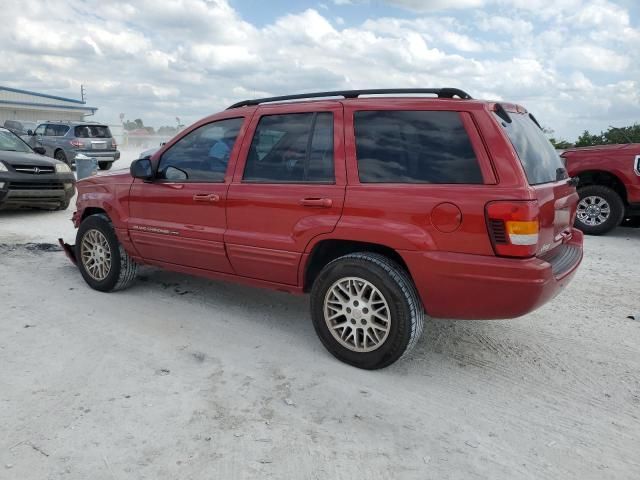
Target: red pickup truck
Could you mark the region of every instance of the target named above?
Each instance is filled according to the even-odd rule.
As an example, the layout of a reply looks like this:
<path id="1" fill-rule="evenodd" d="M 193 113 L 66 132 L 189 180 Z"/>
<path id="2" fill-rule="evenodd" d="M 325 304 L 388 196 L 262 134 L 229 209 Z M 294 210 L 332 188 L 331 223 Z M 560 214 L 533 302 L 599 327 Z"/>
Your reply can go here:
<path id="1" fill-rule="evenodd" d="M 561 154 L 570 175 L 579 178 L 578 191 L 580 197 L 575 226 L 587 234 L 598 235 L 606 233 L 618 226 L 626 218 L 640 217 L 640 143 L 629 143 L 569 149 Z"/>
<path id="2" fill-rule="evenodd" d="M 100 175 L 79 181 L 77 207 L 73 220 L 78 230 L 75 247 L 63 244 L 90 287 L 102 291 L 118 290 L 132 284 L 138 264 L 150 264 L 179 272 L 245 283 L 295 293 L 310 293 L 312 322 L 324 346 L 341 361 L 370 370 L 387 366 L 412 349 L 422 332 L 424 315 L 462 319 L 495 319 L 522 316 L 554 298 L 570 281 L 582 259 L 582 233 L 573 227 L 578 200 L 575 185 L 534 117 L 519 105 L 475 100 L 459 89 L 443 88 L 327 92 L 243 101 L 190 126 L 152 155 L 133 162 L 129 171 Z M 418 97 L 414 94 L 432 94 L 437 98 Z"/>

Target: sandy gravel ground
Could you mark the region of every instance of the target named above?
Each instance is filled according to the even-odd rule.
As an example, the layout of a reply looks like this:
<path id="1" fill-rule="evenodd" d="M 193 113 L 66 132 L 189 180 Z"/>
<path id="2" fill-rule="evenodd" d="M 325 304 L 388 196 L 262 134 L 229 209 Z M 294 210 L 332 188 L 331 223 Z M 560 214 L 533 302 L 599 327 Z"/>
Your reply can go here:
<path id="1" fill-rule="evenodd" d="M 132 289 L 110 295 L 91 291 L 61 252 L 50 246 L 60 234 L 73 241 L 69 212 L 0 213 L 0 479 L 267 479 L 640 479 L 640 266 L 635 258 L 640 246 L 640 229 L 620 229 L 605 238 L 587 238 L 585 261 L 571 287 L 553 302 L 527 317 L 511 321 L 428 321 L 424 336 L 410 358 L 382 371 L 365 372 L 340 364 L 318 342 L 309 319 L 307 298 L 145 269 Z"/>

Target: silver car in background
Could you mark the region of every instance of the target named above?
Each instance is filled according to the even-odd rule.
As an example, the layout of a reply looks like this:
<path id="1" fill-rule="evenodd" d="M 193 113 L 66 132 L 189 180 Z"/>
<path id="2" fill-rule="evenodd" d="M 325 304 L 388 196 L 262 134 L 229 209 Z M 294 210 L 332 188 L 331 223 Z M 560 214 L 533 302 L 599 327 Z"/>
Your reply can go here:
<path id="1" fill-rule="evenodd" d="M 65 121 L 47 121 L 39 124 L 29 139 L 28 143 L 32 147 L 43 147 L 47 155 L 64 162 L 70 166 L 74 166 L 76 155 L 81 153 L 97 159 L 100 170 L 109 170 L 114 162 L 120 158 L 120 153 L 117 149 L 117 145 L 108 126 L 95 122 Z"/>

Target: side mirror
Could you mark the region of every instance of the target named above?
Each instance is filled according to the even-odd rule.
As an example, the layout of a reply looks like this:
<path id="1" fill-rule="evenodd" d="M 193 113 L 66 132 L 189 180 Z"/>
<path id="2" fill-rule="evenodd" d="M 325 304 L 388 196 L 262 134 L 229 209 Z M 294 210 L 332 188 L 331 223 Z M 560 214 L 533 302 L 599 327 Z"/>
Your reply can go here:
<path id="1" fill-rule="evenodd" d="M 30 129 L 27 130 L 27 135 L 29 136 L 33 136 L 34 134 L 34 132 Z"/>
<path id="2" fill-rule="evenodd" d="M 46 151 L 44 147 L 36 146 L 38 147 L 34 147 L 33 150 L 34 152 L 41 155 L 45 155 L 46 153 Z"/>
<path id="3" fill-rule="evenodd" d="M 138 159 L 132 162 L 130 168 L 130 173 L 133 178 L 138 178 L 147 181 L 151 180 L 153 177 L 153 170 L 151 161 L 149 157 Z"/>

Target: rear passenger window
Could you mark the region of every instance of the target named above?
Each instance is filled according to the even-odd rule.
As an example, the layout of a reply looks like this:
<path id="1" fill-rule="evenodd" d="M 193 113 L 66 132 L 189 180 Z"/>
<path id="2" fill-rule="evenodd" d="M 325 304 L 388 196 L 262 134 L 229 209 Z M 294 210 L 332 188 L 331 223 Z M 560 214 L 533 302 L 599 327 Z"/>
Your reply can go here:
<path id="1" fill-rule="evenodd" d="M 328 112 L 267 115 L 261 118 L 254 135 L 247 158 L 243 181 L 258 183 L 330 183 L 334 181 L 333 138 L 333 114 Z"/>
<path id="2" fill-rule="evenodd" d="M 483 180 L 477 159 L 459 113 L 444 111 L 360 111 L 355 113 L 355 130 L 356 150 L 360 182 L 365 183 L 420 183 L 443 184 L 482 184 Z"/>

